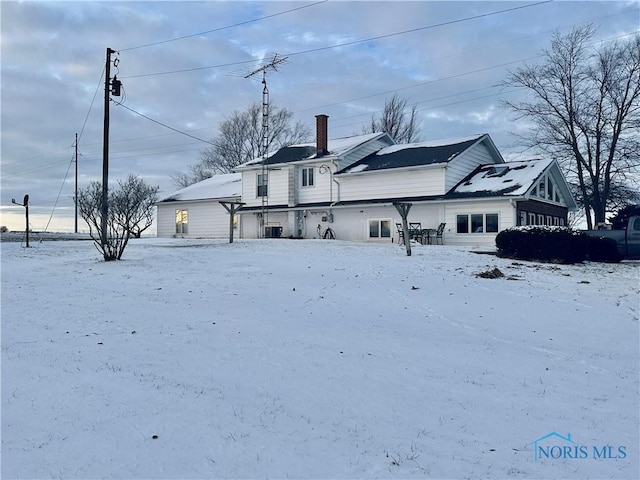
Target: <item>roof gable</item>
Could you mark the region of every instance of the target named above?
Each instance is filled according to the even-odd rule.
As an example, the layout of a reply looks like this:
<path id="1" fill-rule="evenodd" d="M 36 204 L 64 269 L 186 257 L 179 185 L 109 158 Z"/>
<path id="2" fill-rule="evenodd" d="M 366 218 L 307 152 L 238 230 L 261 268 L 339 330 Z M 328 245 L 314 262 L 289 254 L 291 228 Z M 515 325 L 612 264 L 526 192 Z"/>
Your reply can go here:
<path id="1" fill-rule="evenodd" d="M 500 164 L 482 165 L 472 172 L 449 192 L 446 196 L 450 198 L 492 196 L 527 196 L 537 183 L 541 176 L 546 172 L 550 172 L 553 176 L 567 206 L 571 209 L 577 207 L 556 161 L 547 159 L 536 159 L 534 160 L 505 162 Z"/>
<path id="2" fill-rule="evenodd" d="M 439 164 L 446 164 L 459 156 L 479 142 L 489 137 L 485 134 L 455 139 L 450 139 L 437 141 L 395 145 L 384 148 L 341 170 L 338 174 L 343 174 L 411 167 Z"/>
<path id="3" fill-rule="evenodd" d="M 376 133 L 333 139 L 329 139 L 327 144 L 329 153 L 321 157 L 317 155 L 316 143 L 309 143 L 293 145 L 283 147 L 272 153 L 265 159 L 261 158 L 257 158 L 236 167 L 236 170 L 250 169 L 264 164 L 271 165 L 288 163 L 311 160 L 318 158 L 335 157 L 342 158 L 359 147 L 373 140 L 389 136 L 385 133 L 376 132 Z M 388 143 L 393 143 L 390 139 Z"/>

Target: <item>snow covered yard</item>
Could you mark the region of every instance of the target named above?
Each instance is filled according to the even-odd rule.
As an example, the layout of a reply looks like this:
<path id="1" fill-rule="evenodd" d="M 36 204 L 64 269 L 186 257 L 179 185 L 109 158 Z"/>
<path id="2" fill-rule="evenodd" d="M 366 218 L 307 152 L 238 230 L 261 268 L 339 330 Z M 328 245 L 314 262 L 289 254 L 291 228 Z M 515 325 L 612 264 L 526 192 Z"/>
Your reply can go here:
<path id="1" fill-rule="evenodd" d="M 2 290 L 2 478 L 319 478 L 639 478 L 639 263 L 556 265 L 516 262 L 449 246 L 415 246 L 410 258 L 400 246 L 289 240 L 236 241 L 144 239 L 132 241 L 120 262 L 103 263 L 91 242 L 47 242 L 26 250 L 16 243 L 1 244 Z M 479 278 L 477 274 L 496 268 L 506 275 L 500 278 Z"/>

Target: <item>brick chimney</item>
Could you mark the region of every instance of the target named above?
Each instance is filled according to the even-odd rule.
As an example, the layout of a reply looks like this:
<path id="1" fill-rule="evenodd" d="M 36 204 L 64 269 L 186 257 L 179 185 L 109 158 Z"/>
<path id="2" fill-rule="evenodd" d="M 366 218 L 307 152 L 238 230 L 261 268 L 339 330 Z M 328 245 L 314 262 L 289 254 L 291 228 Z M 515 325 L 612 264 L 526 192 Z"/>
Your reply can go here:
<path id="1" fill-rule="evenodd" d="M 316 134 L 317 156 L 319 157 L 328 154 L 328 115 L 321 114 L 316 116 Z"/>

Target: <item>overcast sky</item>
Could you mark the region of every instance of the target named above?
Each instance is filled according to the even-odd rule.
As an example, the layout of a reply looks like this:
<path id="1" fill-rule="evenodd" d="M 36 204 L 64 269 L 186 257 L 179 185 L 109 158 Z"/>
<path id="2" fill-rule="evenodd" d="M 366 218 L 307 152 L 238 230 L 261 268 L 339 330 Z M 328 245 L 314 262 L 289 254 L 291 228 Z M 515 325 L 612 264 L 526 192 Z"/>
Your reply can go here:
<path id="1" fill-rule="evenodd" d="M 548 48 L 553 32 L 567 33 L 572 27 L 593 23 L 598 29 L 596 44 L 624 38 L 640 28 L 640 1 L 542 1 L 538 2 L 484 1 L 308 1 L 102 2 L 48 2 L 35 1 L 1 2 L 1 224 L 13 229 L 24 229 L 24 208 L 11 205 L 12 198 L 21 203 L 25 194 L 30 194 L 30 222 L 34 230 L 73 231 L 75 173 L 74 152 L 75 134 L 79 136 L 78 182 L 81 188 L 102 177 L 102 149 L 104 106 L 104 71 L 107 46 L 115 51 L 111 72 L 123 82 L 123 94 L 110 107 L 110 185 L 134 172 L 166 194 L 176 189 L 170 177 L 198 161 L 200 152 L 217 133 L 220 121 L 262 99 L 262 76 L 243 77 L 276 53 L 288 59 L 277 71 L 266 74 L 271 104 L 290 110 L 315 133 L 315 114 L 329 115 L 329 138 L 359 134 L 395 92 L 417 107 L 422 141 L 489 133 L 506 160 L 523 158 L 510 132 L 528 128 L 500 106 L 500 100 L 523 94 L 498 87 L 508 71 L 539 60 L 541 49 Z"/>

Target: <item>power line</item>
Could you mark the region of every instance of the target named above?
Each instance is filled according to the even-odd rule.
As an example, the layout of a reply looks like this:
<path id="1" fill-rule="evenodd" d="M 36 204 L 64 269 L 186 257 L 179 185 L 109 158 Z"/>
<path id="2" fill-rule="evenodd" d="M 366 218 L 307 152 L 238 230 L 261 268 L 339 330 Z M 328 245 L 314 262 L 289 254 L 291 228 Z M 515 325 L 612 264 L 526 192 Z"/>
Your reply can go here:
<path id="1" fill-rule="evenodd" d="M 365 99 L 409 89 L 424 86 L 446 80 L 449 80 L 473 74 L 522 62 L 540 57 L 540 55 L 536 56 L 496 65 L 491 66 L 471 71 L 464 72 L 419 83 L 386 91 L 376 93 L 364 96 L 341 101 L 300 110 L 299 109 L 296 113 L 304 112 L 309 110 L 320 109 L 341 104 Z"/>
<path id="2" fill-rule="evenodd" d="M 29 170 L 25 170 L 20 172 L 11 174 L 7 174 L 3 172 L 3 179 L 13 178 L 32 173 L 56 167 L 63 165 L 67 163 L 66 159 L 65 161 L 61 161 L 34 168 Z"/>
<path id="3" fill-rule="evenodd" d="M 432 80 L 390 90 L 376 93 L 360 97 L 348 99 L 328 104 L 301 109 L 294 113 L 298 113 L 330 107 L 378 96 L 392 93 L 396 93 L 402 90 L 406 90 L 446 80 L 450 80 L 456 78 L 510 65 L 521 63 L 526 61 L 544 57 L 544 54 L 541 54 L 530 57 L 487 67 L 471 71 L 464 72 L 446 77 L 442 77 Z M 622 34 L 612 37 L 595 41 L 591 43 L 593 45 L 604 42 L 612 41 L 638 33 L 638 31 Z M 365 114 L 361 114 L 350 117 L 343 118 L 352 118 L 371 114 L 373 112 L 368 112 Z M 441 105 L 442 107 L 466 102 L 462 101 L 449 104 Z M 487 98 L 495 95 L 487 96 L 478 98 Z M 425 102 L 417 102 L 416 105 L 419 103 Z M 469 101 L 476 99 L 466 100 Z"/>
<path id="4" fill-rule="evenodd" d="M 72 165 L 74 161 L 77 162 L 77 159 L 74 154 L 68 165 L 67 170 L 64 177 L 56 198 L 48 221 L 45 227 L 44 231 L 46 232 L 50 224 L 58 204 L 61 195 L 64 187 Z M 77 147 L 78 139 L 81 137 L 87 122 L 94 103 L 97 96 L 98 91 L 100 87 L 106 71 L 106 67 L 104 67 L 99 80 L 87 113 L 84 120 L 81 130 L 79 135 L 76 136 L 76 149 Z M 76 167 L 77 170 L 77 164 Z"/>
<path id="5" fill-rule="evenodd" d="M 99 90 L 102 84 L 102 81 L 105 75 L 106 65 L 103 69 L 95 91 L 88 110 L 87 115 L 86 115 L 81 129 L 78 138 L 79 139 L 81 138 L 88 120 L 90 113 L 92 109 Z"/>
<path id="6" fill-rule="evenodd" d="M 453 20 L 425 26 L 398 32 L 357 40 L 291 53 L 286 56 L 293 56 L 300 55 L 333 49 L 377 40 L 440 27 L 500 14 L 553 2 L 555 0 L 544 0 L 535 3 L 496 11 Z M 241 65 L 251 63 L 255 63 L 255 60 L 249 60 L 216 65 L 184 69 L 127 76 L 121 78 L 136 78 L 150 76 L 155 76 L 204 70 L 225 67 Z"/>
<path id="7" fill-rule="evenodd" d="M 234 24 L 205 31 L 174 38 L 133 47 L 118 50 L 121 52 L 163 44 L 180 40 L 208 34 L 248 24 L 275 17 L 317 5 L 323 3 L 325 3 L 329 0 L 322 0 L 317 2 L 277 13 L 254 19 L 241 22 Z"/>
<path id="8" fill-rule="evenodd" d="M 213 143 L 207 140 L 205 140 L 195 136 L 179 130 L 147 116 L 135 110 L 130 108 L 123 104 L 119 103 L 118 105 L 152 122 L 162 126 L 171 130 L 178 133 L 200 141 L 208 144 L 213 145 Z"/>
<path id="9" fill-rule="evenodd" d="M 304 51 L 287 54 L 289 56 L 301 55 L 340 47 L 369 42 L 372 41 L 391 37 L 440 27 L 455 24 L 508 12 L 540 5 L 553 2 L 555 0 L 546 0 L 535 3 L 511 8 L 463 18 L 439 23 L 407 30 L 378 36 L 365 39 L 352 41 L 330 46 L 321 47 Z"/>

